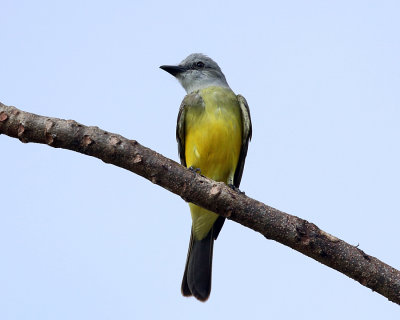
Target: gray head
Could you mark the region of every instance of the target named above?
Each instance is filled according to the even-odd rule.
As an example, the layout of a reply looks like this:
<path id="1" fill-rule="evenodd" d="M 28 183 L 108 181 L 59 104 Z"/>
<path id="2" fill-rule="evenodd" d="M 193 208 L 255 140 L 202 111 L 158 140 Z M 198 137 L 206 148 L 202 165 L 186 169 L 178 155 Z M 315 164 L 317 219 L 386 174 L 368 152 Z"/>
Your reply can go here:
<path id="1" fill-rule="evenodd" d="M 186 91 L 188 93 L 211 86 L 217 86 L 229 88 L 228 84 L 225 77 L 217 63 L 205 55 L 200 53 L 192 53 L 177 66 L 164 65 L 159 67 L 176 77 Z"/>

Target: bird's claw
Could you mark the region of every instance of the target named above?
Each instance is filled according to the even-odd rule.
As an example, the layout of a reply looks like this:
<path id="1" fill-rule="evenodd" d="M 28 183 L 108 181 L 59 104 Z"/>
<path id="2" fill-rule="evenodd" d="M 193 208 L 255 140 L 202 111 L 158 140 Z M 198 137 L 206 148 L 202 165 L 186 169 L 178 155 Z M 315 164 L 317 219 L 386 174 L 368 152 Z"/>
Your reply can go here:
<path id="1" fill-rule="evenodd" d="M 245 192 L 240 190 L 239 188 L 232 184 L 228 184 L 228 188 L 229 187 L 233 190 L 241 194 L 244 194 L 245 196 Z"/>
<path id="2" fill-rule="evenodd" d="M 191 165 L 188 169 L 191 171 L 196 173 L 201 174 L 201 172 L 200 168 L 196 168 L 192 166 Z"/>

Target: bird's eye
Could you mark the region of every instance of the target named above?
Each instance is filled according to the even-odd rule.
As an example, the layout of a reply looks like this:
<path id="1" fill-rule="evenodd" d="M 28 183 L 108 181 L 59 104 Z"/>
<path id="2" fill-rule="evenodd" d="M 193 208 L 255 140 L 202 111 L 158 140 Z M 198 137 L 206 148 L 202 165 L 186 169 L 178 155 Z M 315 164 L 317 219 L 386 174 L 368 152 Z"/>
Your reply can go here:
<path id="1" fill-rule="evenodd" d="M 196 64 L 197 67 L 200 68 L 204 68 L 205 65 L 204 64 L 202 61 L 198 61 Z"/>

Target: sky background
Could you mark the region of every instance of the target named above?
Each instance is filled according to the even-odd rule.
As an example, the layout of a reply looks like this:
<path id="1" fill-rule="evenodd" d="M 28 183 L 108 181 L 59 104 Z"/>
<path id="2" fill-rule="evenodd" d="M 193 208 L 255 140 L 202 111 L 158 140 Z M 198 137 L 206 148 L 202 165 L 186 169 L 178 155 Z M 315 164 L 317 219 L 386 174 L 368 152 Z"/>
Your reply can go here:
<path id="1" fill-rule="evenodd" d="M 245 96 L 250 106 L 253 123 L 253 139 L 249 147 L 241 188 L 248 195 L 276 208 L 305 219 L 398 269 L 400 265 L 399 237 L 400 215 L 400 36 L 400 3 L 396 1 L 206 1 L 17 1 L 1 0 L 0 5 L 0 101 L 29 112 L 76 121 L 121 134 L 178 161 L 175 137 L 176 116 L 185 92 L 173 77 L 159 69 L 160 65 L 177 63 L 193 52 L 203 52 L 218 62 L 233 90 Z M 306 319 L 399 319 L 400 307 L 338 272 L 234 222 L 227 221 L 214 247 L 213 286 L 210 299 L 205 303 L 180 296 L 180 287 L 189 241 L 191 220 L 188 207 L 182 199 L 136 175 L 88 156 L 37 144 L 25 144 L 6 136 L 0 136 L 0 319 Z"/>

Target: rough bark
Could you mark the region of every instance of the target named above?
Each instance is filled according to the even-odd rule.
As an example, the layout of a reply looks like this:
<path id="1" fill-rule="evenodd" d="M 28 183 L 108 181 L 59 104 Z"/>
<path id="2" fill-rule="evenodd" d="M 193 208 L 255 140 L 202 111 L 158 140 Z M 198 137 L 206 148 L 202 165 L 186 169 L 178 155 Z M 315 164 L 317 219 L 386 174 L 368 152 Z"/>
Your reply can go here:
<path id="1" fill-rule="evenodd" d="M 16 138 L 25 143 L 30 142 L 46 144 L 52 147 L 68 149 L 98 158 L 106 162 L 131 171 L 180 196 L 187 202 L 192 202 L 226 217 L 260 233 L 268 239 L 272 239 L 292 248 L 344 274 L 400 305 L 400 272 L 356 247 L 325 232 L 312 223 L 268 206 L 241 193 L 234 191 L 222 183 L 216 182 L 189 170 L 177 163 L 141 145 L 137 141 L 127 139 L 117 134 L 107 132 L 96 127 L 88 127 L 71 120 L 65 120 L 36 115 L 0 103 L 0 133 Z M 6 150 L 2 150 L 2 156 L 6 156 Z"/>

